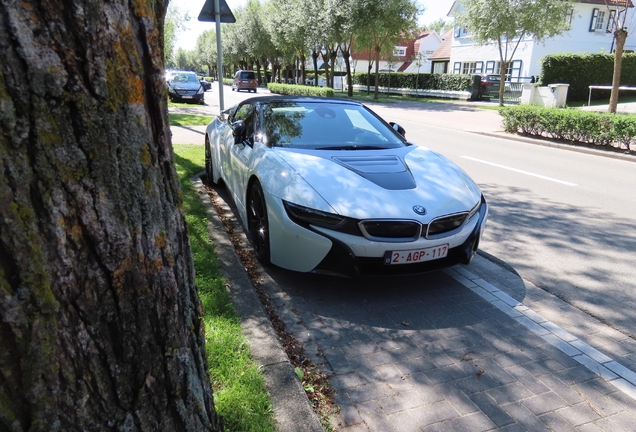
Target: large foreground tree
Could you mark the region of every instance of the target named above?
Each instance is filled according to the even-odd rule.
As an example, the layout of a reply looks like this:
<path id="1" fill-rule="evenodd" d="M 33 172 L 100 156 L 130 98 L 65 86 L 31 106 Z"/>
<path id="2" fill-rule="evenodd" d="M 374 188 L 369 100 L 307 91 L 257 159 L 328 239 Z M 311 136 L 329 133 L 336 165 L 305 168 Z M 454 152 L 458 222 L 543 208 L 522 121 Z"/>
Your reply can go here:
<path id="1" fill-rule="evenodd" d="M 219 429 L 207 373 L 200 305 L 194 283 L 193 268 L 170 141 L 163 70 L 163 25 L 167 0 L 0 0 L 0 267 L 0 431 L 207 431 Z"/>
<path id="2" fill-rule="evenodd" d="M 504 84 L 508 68 L 521 42 L 530 38 L 541 41 L 562 33 L 568 29 L 567 16 L 572 7 L 571 0 L 459 0 L 453 8 L 457 27 L 466 29 L 470 38 L 478 45 L 496 43 L 500 56 L 500 71 L 501 83 L 499 91 L 499 104 L 503 106 Z"/>

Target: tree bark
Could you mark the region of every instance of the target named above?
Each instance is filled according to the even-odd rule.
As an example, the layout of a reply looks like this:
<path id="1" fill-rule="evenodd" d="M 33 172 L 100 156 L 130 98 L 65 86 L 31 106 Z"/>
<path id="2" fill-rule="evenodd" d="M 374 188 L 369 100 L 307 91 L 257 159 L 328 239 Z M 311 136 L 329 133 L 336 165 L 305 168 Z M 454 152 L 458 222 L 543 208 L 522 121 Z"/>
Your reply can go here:
<path id="1" fill-rule="evenodd" d="M 616 46 L 614 56 L 614 65 L 612 87 L 610 98 L 610 102 L 608 108 L 608 112 L 616 114 L 619 95 L 620 80 L 621 78 L 622 61 L 624 46 L 629 32 L 624 28 L 620 28 L 615 31 L 615 38 Z"/>
<path id="2" fill-rule="evenodd" d="M 23 431 L 204 431 L 219 430 L 207 370 L 200 303 L 194 283 L 194 271 L 170 140 L 163 61 L 163 24 L 167 1 L 35 0 L 0 0 L 0 254 L 0 430 Z"/>

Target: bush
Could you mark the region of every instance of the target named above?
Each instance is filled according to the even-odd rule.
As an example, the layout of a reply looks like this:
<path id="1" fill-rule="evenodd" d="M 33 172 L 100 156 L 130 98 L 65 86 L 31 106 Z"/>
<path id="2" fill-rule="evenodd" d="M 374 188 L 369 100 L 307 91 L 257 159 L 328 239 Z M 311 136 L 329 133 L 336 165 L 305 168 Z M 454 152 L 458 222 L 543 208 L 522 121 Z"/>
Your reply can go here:
<path id="1" fill-rule="evenodd" d="M 430 90 L 465 91 L 466 90 L 470 91 L 472 86 L 472 79 L 471 75 L 454 74 L 406 73 L 383 73 L 379 73 L 379 84 L 383 87 L 400 88 Z M 370 75 L 365 72 L 356 72 L 352 77 L 353 84 L 367 86 L 367 80 L 369 77 L 371 86 L 375 86 L 375 74 L 371 73 Z"/>
<path id="2" fill-rule="evenodd" d="M 636 138 L 636 117 L 627 115 L 591 112 L 571 109 L 550 108 L 523 105 L 503 108 L 499 111 L 503 118 L 503 125 L 506 132 L 548 137 L 572 142 L 603 146 L 609 145 L 614 147 L 630 149 L 630 145 Z"/>
<path id="3" fill-rule="evenodd" d="M 539 79 L 540 85 L 545 85 L 557 83 L 566 83 L 570 84 L 568 91 L 568 101 L 587 101 L 589 96 L 589 85 L 611 85 L 613 77 L 614 61 L 614 54 L 590 53 L 587 54 L 555 54 L 544 57 L 541 61 L 541 73 Z M 621 71 L 621 85 L 630 86 L 636 85 L 636 54 L 630 53 L 624 53 Z M 594 90 L 592 94 L 594 99 L 609 99 L 609 91 Z"/>
<path id="4" fill-rule="evenodd" d="M 268 83 L 268 88 L 271 92 L 283 95 L 304 96 L 333 97 L 334 93 L 333 89 L 328 87 L 317 87 L 300 85 L 288 84 Z"/>

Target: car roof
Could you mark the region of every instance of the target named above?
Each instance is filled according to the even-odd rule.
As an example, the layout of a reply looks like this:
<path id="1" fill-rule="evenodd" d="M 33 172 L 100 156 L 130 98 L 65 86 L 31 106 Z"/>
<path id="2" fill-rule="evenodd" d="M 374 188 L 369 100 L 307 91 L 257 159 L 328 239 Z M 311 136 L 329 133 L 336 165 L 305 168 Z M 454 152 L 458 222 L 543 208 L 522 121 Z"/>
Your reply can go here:
<path id="1" fill-rule="evenodd" d="M 264 96 L 257 96 L 246 99 L 241 103 L 247 102 L 254 103 L 260 102 L 261 103 L 280 102 L 282 101 L 301 102 L 345 104 L 359 106 L 363 106 L 363 104 L 357 101 L 335 98 L 316 97 L 308 96 L 274 96 L 266 95 Z"/>

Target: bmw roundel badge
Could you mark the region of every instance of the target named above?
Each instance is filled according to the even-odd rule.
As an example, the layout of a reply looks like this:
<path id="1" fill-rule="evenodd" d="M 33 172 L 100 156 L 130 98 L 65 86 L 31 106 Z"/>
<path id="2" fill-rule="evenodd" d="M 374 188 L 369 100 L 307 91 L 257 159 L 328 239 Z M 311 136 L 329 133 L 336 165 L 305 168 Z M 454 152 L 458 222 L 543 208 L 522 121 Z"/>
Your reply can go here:
<path id="1" fill-rule="evenodd" d="M 426 214 L 426 210 L 425 207 L 418 205 L 417 205 L 413 207 L 414 212 L 420 215 L 424 215 Z"/>

